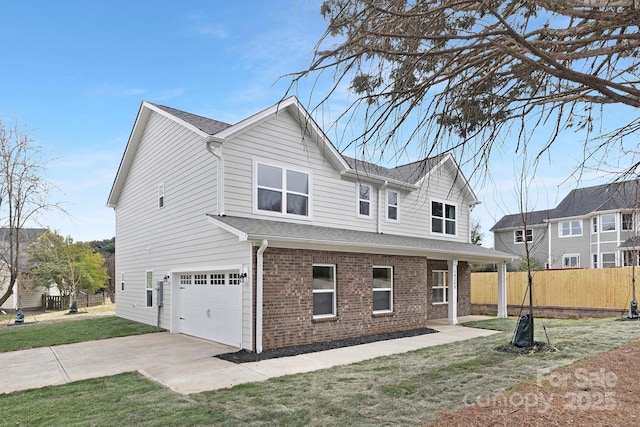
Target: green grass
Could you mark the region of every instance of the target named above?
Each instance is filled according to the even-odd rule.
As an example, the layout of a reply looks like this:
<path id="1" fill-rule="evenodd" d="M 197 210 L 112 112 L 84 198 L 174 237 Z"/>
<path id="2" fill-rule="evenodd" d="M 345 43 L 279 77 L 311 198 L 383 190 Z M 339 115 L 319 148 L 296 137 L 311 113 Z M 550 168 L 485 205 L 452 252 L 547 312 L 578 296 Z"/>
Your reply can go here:
<path id="1" fill-rule="evenodd" d="M 90 317 L 82 319 L 83 314 L 76 314 L 77 318 L 72 321 L 60 320 L 0 327 L 0 352 L 4 352 L 87 341 L 141 334 L 160 331 L 156 327 L 135 322 L 112 316 Z"/>
<path id="2" fill-rule="evenodd" d="M 515 319 L 494 319 L 474 324 L 504 331 L 495 335 L 420 350 L 315 372 L 276 378 L 265 382 L 246 384 L 227 389 L 186 396 L 179 395 L 134 373 L 9 394 L 0 395 L 0 426 L 47 426 L 54 425 L 77 426 L 197 426 L 348 425 L 353 427 L 372 425 L 423 425 L 435 419 L 438 411 L 459 408 L 483 398 L 494 396 L 523 381 L 535 379 L 536 375 L 616 347 L 640 338 L 640 322 L 622 322 L 611 319 L 567 320 L 536 320 L 536 341 L 546 340 L 543 325 L 558 352 L 521 356 L 494 351 L 496 346 L 509 342 L 515 327 Z"/>

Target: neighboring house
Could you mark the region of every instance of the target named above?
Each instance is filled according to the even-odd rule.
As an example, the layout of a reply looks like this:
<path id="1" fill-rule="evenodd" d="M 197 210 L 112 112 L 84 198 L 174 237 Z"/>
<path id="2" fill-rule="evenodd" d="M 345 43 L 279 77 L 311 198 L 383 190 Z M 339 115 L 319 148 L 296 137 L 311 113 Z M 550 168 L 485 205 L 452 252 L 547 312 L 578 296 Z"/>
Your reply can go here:
<path id="1" fill-rule="evenodd" d="M 45 287 L 38 287 L 34 289 L 27 286 L 23 283 L 15 282 L 13 289 L 13 293 L 5 303 L 0 308 L 4 310 L 12 310 L 20 308 L 25 309 L 33 309 L 42 307 L 42 294 L 49 292 Z M 10 250 L 10 235 L 7 228 L 0 228 L 0 295 L 4 295 L 9 285 L 10 278 L 9 267 L 11 259 Z M 18 233 L 20 253 L 19 260 L 19 267 L 21 271 L 25 269 L 28 257 L 27 250 L 40 234 L 46 231 L 46 229 L 36 228 L 24 228 Z"/>
<path id="2" fill-rule="evenodd" d="M 470 314 L 470 263 L 499 263 L 504 271 L 512 256 L 470 243 L 470 211 L 479 202 L 450 154 L 441 155 L 390 169 L 342 156 L 295 98 L 289 98 L 232 126 L 224 123 L 152 103 L 142 102 L 107 203 L 116 213 L 116 240 L 117 316 L 258 352 L 265 349 L 425 327 L 428 319 L 443 318 L 457 324 L 457 316 Z M 497 284 L 504 295 L 504 273 Z M 506 315 L 506 301 L 500 315 Z"/>
<path id="3" fill-rule="evenodd" d="M 494 248 L 499 251 L 508 253 L 514 255 L 514 259 L 509 265 L 509 269 L 513 271 L 519 270 L 521 261 L 526 259 L 526 252 L 528 247 L 529 255 L 535 262 L 538 268 L 546 268 L 548 256 L 548 244 L 547 221 L 551 215 L 551 210 L 542 210 L 519 214 L 505 215 L 490 229 L 494 234 Z"/>
<path id="4" fill-rule="evenodd" d="M 638 265 L 638 249 L 640 249 L 640 239 L 638 235 L 638 226 L 640 218 L 640 180 L 632 180 L 576 189 L 572 190 L 554 209 L 529 213 L 535 219 L 530 223 L 535 241 L 537 235 L 542 244 L 536 246 L 535 256 L 545 267 L 553 269 L 570 268 L 599 268 Z M 516 232 L 523 229 L 522 214 L 504 216 L 493 228 L 496 249 L 519 255 Z"/>

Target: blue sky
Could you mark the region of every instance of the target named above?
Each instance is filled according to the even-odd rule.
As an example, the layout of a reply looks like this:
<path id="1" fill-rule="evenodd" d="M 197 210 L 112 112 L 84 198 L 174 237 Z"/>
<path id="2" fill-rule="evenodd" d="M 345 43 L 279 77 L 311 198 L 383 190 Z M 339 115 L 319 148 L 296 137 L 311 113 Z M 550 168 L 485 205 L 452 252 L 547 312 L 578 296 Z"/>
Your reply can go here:
<path id="1" fill-rule="evenodd" d="M 106 2 L 82 1 L 5 0 L 0 7 L 3 22 L 0 32 L 3 48 L 0 57 L 0 119 L 6 122 L 16 121 L 32 130 L 31 135 L 43 149 L 44 157 L 51 158 L 47 177 L 58 189 L 51 193 L 51 202 L 61 202 L 70 216 L 52 213 L 40 219 L 43 225 L 82 241 L 111 238 L 115 235 L 114 211 L 104 206 L 141 101 L 146 100 L 231 123 L 272 105 L 284 95 L 290 81 L 280 76 L 306 68 L 311 59 L 313 47 L 324 31 L 324 22 L 319 12 L 320 1 L 297 0 L 224 2 L 220 1 L 113 0 Z M 505 145 L 491 166 L 491 180 L 471 181 L 482 204 L 473 212 L 481 221 L 486 243 L 492 244 L 489 228 L 505 213 L 513 213 L 514 177 L 519 169 L 506 134 Z M 535 179 L 535 191 L 530 200 L 530 209 L 542 209 L 554 204 L 577 184 L 574 176 L 563 184 L 581 157 L 582 141 L 573 135 L 563 135 L 552 152 L 553 161 L 543 161 Z M 602 182 L 602 171 L 589 171 L 579 184 L 592 185 Z M 342 108 L 338 97 L 328 105 L 328 116 Z M 297 93 L 306 106 L 310 82 Z M 341 146 L 340 138 L 328 132 L 335 145 Z M 319 124 L 327 128 L 322 117 L 317 117 Z"/>

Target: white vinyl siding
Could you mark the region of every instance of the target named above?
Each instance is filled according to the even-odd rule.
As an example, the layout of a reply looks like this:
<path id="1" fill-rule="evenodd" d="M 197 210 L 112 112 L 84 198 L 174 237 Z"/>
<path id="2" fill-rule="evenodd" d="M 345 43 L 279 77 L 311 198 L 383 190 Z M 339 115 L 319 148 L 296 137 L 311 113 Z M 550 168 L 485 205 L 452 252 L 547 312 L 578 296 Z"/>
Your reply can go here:
<path id="1" fill-rule="evenodd" d="M 288 215 L 285 221 L 308 224 L 311 220 L 313 225 L 373 232 L 377 232 L 378 218 L 386 219 L 386 190 L 398 191 L 398 199 L 401 221 L 383 221 L 383 233 L 427 238 L 433 236 L 430 231 L 430 197 L 451 202 L 458 207 L 468 205 L 468 201 L 459 194 L 463 189 L 460 178 L 456 182 L 456 170 L 447 163 L 435 171 L 423 182 L 417 183 L 418 189 L 406 189 L 386 187 L 379 195 L 382 183 L 376 185 L 341 176 L 340 169 L 332 164 L 325 155 L 325 148 L 317 144 L 313 138 L 303 137 L 299 123 L 288 113 L 278 115 L 251 128 L 233 138 L 224 147 L 225 169 L 225 213 L 230 216 L 249 216 L 274 220 L 274 214 L 253 211 L 253 161 L 299 168 L 312 174 L 310 218 Z M 456 209 L 457 235 L 441 234 L 440 238 L 464 242 L 468 242 L 469 209 Z M 370 184 L 370 216 L 359 217 L 359 184 Z M 365 175 L 367 171 L 358 171 Z M 416 223 L 425 225 L 416 227 Z M 362 220 L 369 217 L 371 221 Z M 172 182 L 172 196 L 174 191 Z"/>
<path id="2" fill-rule="evenodd" d="M 202 137 L 158 113 L 152 112 L 135 156 L 115 210 L 117 235 L 116 248 L 118 255 L 116 262 L 116 273 L 124 285 L 117 288 L 117 315 L 138 322 L 157 325 L 157 310 L 145 310 L 146 270 L 156 271 L 158 281 L 172 270 L 188 267 L 214 267 L 218 265 L 252 265 L 251 244 L 238 241 L 238 237 L 217 228 L 206 219 L 206 214 L 216 214 L 216 158 L 204 149 Z M 250 280 L 243 282 L 243 347 L 252 349 L 252 313 Z M 172 315 L 175 308 L 175 298 L 171 295 L 177 279 L 175 274 L 164 291 L 164 305 L 160 313 L 161 327 L 174 330 Z M 165 203 L 163 209 L 158 209 L 158 186 L 159 182 L 171 183 L 171 203 Z M 126 271 L 126 283 L 122 273 Z"/>

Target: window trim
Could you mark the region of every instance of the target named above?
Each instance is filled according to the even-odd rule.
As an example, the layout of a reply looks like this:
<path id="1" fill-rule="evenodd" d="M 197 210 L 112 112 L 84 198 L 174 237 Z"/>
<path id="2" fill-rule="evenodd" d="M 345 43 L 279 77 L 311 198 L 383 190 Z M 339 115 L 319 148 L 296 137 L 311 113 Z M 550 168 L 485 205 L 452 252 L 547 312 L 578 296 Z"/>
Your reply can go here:
<path id="1" fill-rule="evenodd" d="M 164 207 L 165 187 L 164 181 L 157 185 L 159 186 L 158 187 L 158 208 L 160 209 Z"/>
<path id="2" fill-rule="evenodd" d="M 617 256 L 615 252 L 602 252 L 601 255 L 602 268 L 613 268 L 617 266 Z M 613 265 L 610 265 L 605 267 L 605 255 L 613 255 Z"/>
<path id="3" fill-rule="evenodd" d="M 448 277 L 448 270 L 432 270 L 432 283 L 431 287 L 432 299 L 432 305 L 442 305 L 449 304 L 448 295 L 449 282 Z M 433 289 L 444 289 L 443 295 L 444 301 L 435 302 L 433 298 Z M 441 273 L 443 278 L 443 282 L 441 286 L 435 286 L 436 284 L 435 277 L 435 273 Z"/>
<path id="4" fill-rule="evenodd" d="M 603 214 L 601 215 L 600 216 L 600 233 L 613 232 L 617 231 L 617 227 L 616 214 Z M 605 230 L 604 223 L 604 217 L 613 217 L 613 229 L 611 229 Z"/>
<path id="5" fill-rule="evenodd" d="M 580 254 L 578 253 L 573 253 L 569 254 L 563 254 L 563 258 L 562 267 L 563 269 L 580 268 Z M 575 257 L 576 259 L 576 266 L 572 267 L 570 266 L 566 266 L 566 260 L 569 258 L 573 258 Z"/>
<path id="6" fill-rule="evenodd" d="M 153 308 L 153 270 L 145 270 L 145 308 Z"/>
<path id="7" fill-rule="evenodd" d="M 598 268 L 598 255 L 597 253 L 593 253 L 592 256 L 592 268 Z"/>
<path id="8" fill-rule="evenodd" d="M 393 304 L 394 272 L 393 266 L 374 265 L 372 268 L 372 284 L 373 294 L 375 295 L 376 292 L 389 292 L 389 309 L 379 310 L 375 310 L 373 307 L 373 300 L 372 303 L 372 314 L 389 313 L 393 313 Z M 390 287 L 386 288 L 376 288 L 373 284 L 373 269 L 385 269 L 390 271 Z"/>
<path id="9" fill-rule="evenodd" d="M 321 319 L 332 318 L 337 317 L 337 271 L 336 264 L 313 263 L 312 266 L 312 315 L 313 319 Z M 333 289 L 320 289 L 316 290 L 313 283 L 313 267 L 328 267 L 332 268 L 333 272 Z M 333 305 L 332 309 L 332 313 L 328 314 L 320 314 L 316 315 L 313 311 L 313 296 L 317 293 L 332 293 L 333 297 L 332 301 Z"/>
<path id="10" fill-rule="evenodd" d="M 566 220 L 564 221 L 560 221 L 558 224 L 558 237 L 560 238 L 577 237 L 583 236 L 583 221 L 581 220 Z M 580 224 L 580 234 L 573 234 L 573 230 L 572 223 L 573 223 L 576 222 Z M 565 224 L 568 223 L 569 225 L 569 234 L 564 235 L 563 232 L 563 224 Z"/>
<path id="11" fill-rule="evenodd" d="M 385 220 L 391 222 L 399 222 L 400 218 L 400 211 L 399 207 L 400 201 L 400 193 L 396 190 L 391 190 L 387 189 L 385 193 Z M 396 196 L 396 204 L 392 206 L 389 202 L 389 195 L 394 192 Z M 390 218 L 389 213 L 391 208 L 395 208 L 396 214 L 396 218 Z"/>
<path id="12" fill-rule="evenodd" d="M 437 199 L 430 199 L 429 209 L 430 209 L 429 215 L 430 219 L 430 234 L 442 236 L 458 237 L 458 214 L 460 210 L 457 203 L 449 201 Z M 442 204 L 443 213 L 443 217 L 433 216 L 433 204 L 436 203 Z M 446 220 L 453 221 L 455 229 L 455 233 L 452 234 L 446 233 Z M 433 223 L 434 219 L 440 219 L 442 222 L 442 232 L 438 232 L 433 230 Z M 446 206 L 454 207 L 454 213 L 455 217 L 453 220 L 446 218 Z"/>
<path id="13" fill-rule="evenodd" d="M 632 213 L 621 213 L 621 230 L 624 231 L 634 231 L 635 227 L 634 226 L 634 214 Z M 629 220 L 625 222 L 625 217 L 629 218 Z M 625 225 L 627 225 L 626 229 Z"/>
<path id="14" fill-rule="evenodd" d="M 271 216 L 292 218 L 304 220 L 312 220 L 313 202 L 313 176 L 311 171 L 306 169 L 268 160 L 253 159 L 253 177 L 252 181 L 253 201 L 252 210 L 254 214 Z M 281 169 L 282 181 L 282 188 L 280 190 L 282 197 L 281 212 L 259 209 L 258 206 L 259 188 L 264 188 L 270 190 L 273 188 L 267 187 L 260 187 L 258 184 L 258 169 L 260 165 Z M 301 215 L 287 212 L 287 195 L 291 194 L 296 195 L 305 195 L 302 193 L 287 189 L 287 171 L 305 174 L 308 178 L 307 208 L 307 215 Z"/>
<path id="15" fill-rule="evenodd" d="M 592 218 L 592 225 L 591 230 L 592 234 L 597 234 L 598 232 L 598 217 L 596 216 Z"/>
<path id="16" fill-rule="evenodd" d="M 373 203 L 372 199 L 373 191 L 373 185 L 360 182 L 356 182 L 356 216 L 360 218 L 372 218 L 372 207 Z M 367 187 L 369 190 L 369 200 L 360 198 L 360 191 L 361 187 Z M 369 206 L 369 214 L 362 214 L 360 207 L 361 202 L 366 202 Z"/>
<path id="17" fill-rule="evenodd" d="M 523 228 L 524 229 L 514 230 L 514 244 L 523 244 L 525 243 L 524 236 L 525 229 Z M 531 229 L 526 229 L 526 242 L 533 242 L 533 230 Z M 519 231 L 521 235 L 520 237 L 520 241 L 518 241 L 517 235 Z"/>

